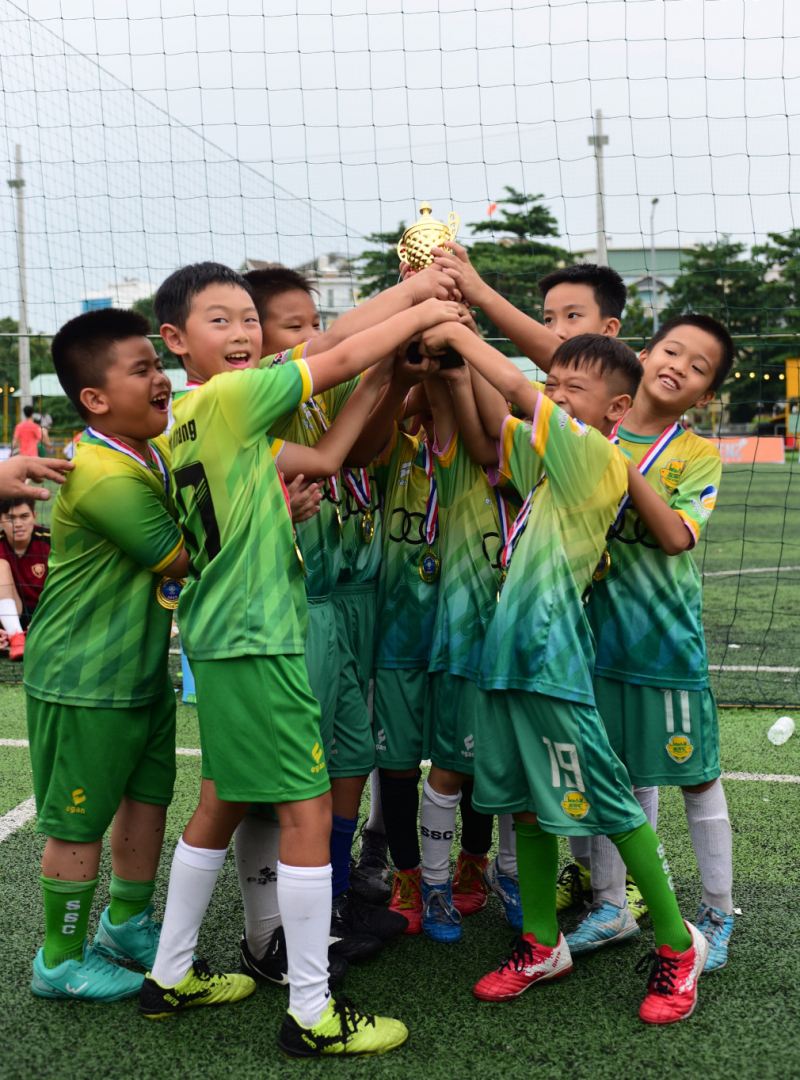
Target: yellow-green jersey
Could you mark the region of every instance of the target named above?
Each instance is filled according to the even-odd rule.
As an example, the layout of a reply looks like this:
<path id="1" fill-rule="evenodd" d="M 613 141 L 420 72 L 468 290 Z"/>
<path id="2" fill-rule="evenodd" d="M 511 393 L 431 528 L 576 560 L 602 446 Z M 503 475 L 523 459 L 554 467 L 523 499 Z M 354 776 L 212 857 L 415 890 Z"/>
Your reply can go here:
<path id="1" fill-rule="evenodd" d="M 51 547 L 48 576 L 26 639 L 24 678 L 27 694 L 45 701 L 102 708 L 125 708 L 148 704 L 164 694 L 172 613 L 156 600 L 162 572 L 180 553 L 183 543 L 168 490 L 168 449 L 164 438 L 152 441 L 146 460 L 118 440 L 84 433 L 76 449 L 75 468 L 59 491 L 52 510 Z"/>
<path id="2" fill-rule="evenodd" d="M 428 667 L 439 586 L 438 576 L 431 569 L 439 563 L 439 540 L 437 535 L 430 550 L 433 558 L 425 558 L 429 551 L 425 530 L 425 515 L 430 489 L 429 477 L 426 471 L 426 437 L 410 436 L 395 426 L 391 439 L 378 459 L 374 470 L 384 496 L 382 558 L 378 586 L 375 667 L 394 669 L 419 669 Z"/>
<path id="3" fill-rule="evenodd" d="M 531 423 L 507 417 L 501 435 L 499 471 L 510 479 L 519 492 L 533 492 L 529 519 L 511 558 L 506 581 L 485 639 L 479 683 L 483 689 L 521 689 L 580 703 L 593 704 L 594 643 L 583 600 L 605 547 L 606 537 L 627 487 L 627 471 L 622 453 L 599 432 L 571 418 L 540 393 Z"/>
<path id="4" fill-rule="evenodd" d="M 344 468 L 341 475 L 343 528 L 342 532 L 343 562 L 339 577 L 341 584 L 358 584 L 376 581 L 380 571 L 382 547 L 382 518 L 378 478 L 374 469 Z"/>
<path id="5" fill-rule="evenodd" d="M 587 610 L 597 643 L 596 674 L 629 683 L 696 691 L 708 687 L 707 655 L 702 620 L 702 592 L 700 574 L 690 549 L 676 556 L 666 555 L 644 525 L 630 503 L 613 529 L 608 549 L 611 558 L 609 573 L 595 585 Z M 691 536 L 691 548 L 695 545 L 716 504 L 721 475 L 721 459 L 714 444 L 682 428 L 659 450 L 659 437 L 635 435 L 622 427 L 618 428 L 619 447 L 626 458 L 643 468 L 646 481 L 681 517 Z"/>
<path id="6" fill-rule="evenodd" d="M 295 525 L 297 539 L 306 567 L 305 587 L 308 598 L 320 599 L 329 596 L 338 578 L 342 564 L 341 485 L 337 478 L 335 491 L 331 490 L 331 481 L 328 477 L 323 484 L 323 497 L 318 514 Z M 346 402 L 357 384 L 357 379 L 353 379 L 316 395 L 270 425 L 269 434 L 283 441 L 311 447 L 315 446 Z M 269 358 L 270 367 L 304 359 L 307 342 Z M 274 445 L 273 451 L 280 469 L 280 445 Z"/>
<path id="7" fill-rule="evenodd" d="M 484 470 L 472 461 L 457 432 L 442 450 L 435 449 L 435 472 L 439 498 L 442 566 L 430 664 L 430 671 L 444 671 L 474 680 L 479 674 L 486 628 L 496 609 L 501 572 L 499 561 L 501 547 L 498 500 L 504 498 L 499 488 L 492 487 Z"/>
<path id="8" fill-rule="evenodd" d="M 272 455 L 277 445 L 264 435 L 278 420 L 312 395 L 312 381 L 306 362 L 300 360 L 276 366 L 221 373 L 174 403 L 175 422 L 170 434 L 174 480 L 180 521 L 191 562 L 191 575 L 180 596 L 179 617 L 183 646 L 189 659 L 209 660 L 250 655 L 258 656 L 303 653 L 307 614 L 302 568 L 297 554 L 284 486 Z"/>

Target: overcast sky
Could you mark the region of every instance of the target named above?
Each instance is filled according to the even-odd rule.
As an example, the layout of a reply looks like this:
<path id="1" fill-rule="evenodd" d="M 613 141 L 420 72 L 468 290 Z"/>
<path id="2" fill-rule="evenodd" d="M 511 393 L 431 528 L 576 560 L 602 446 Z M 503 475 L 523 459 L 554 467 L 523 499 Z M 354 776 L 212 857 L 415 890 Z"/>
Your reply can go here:
<path id="1" fill-rule="evenodd" d="M 594 247 L 596 179 L 589 137 L 595 109 L 603 109 L 606 132 L 606 220 L 611 246 L 649 247 L 650 200 L 657 195 L 656 242 L 686 245 L 728 233 L 748 242 L 799 223 L 800 73 L 800 2 L 791 0 L 386 0 L 0 0 L 0 157 L 10 177 L 15 143 L 22 143 L 25 162 L 31 326 L 48 331 L 78 310 L 81 294 L 128 275 L 157 282 L 181 262 L 212 257 L 237 265 L 247 256 L 295 264 L 324 251 L 360 252 L 364 234 L 415 219 L 417 203 L 427 198 L 441 218 L 453 207 L 466 222 L 481 220 L 506 183 L 544 197 L 560 224 L 563 245 L 575 251 Z M 0 314 L 16 314 L 16 254 L 12 198 L 5 187 L 0 204 Z"/>

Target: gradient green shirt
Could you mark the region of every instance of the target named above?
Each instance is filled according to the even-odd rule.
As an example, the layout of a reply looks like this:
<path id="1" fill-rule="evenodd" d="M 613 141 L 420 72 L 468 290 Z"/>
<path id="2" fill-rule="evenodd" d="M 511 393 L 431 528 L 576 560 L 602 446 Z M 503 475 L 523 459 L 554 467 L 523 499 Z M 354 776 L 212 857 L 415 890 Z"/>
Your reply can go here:
<path id="1" fill-rule="evenodd" d="M 157 603 L 156 594 L 161 572 L 178 556 L 183 544 L 163 475 L 152 452 L 152 447 L 168 469 L 168 453 L 165 439 L 153 440 L 149 461 L 135 460 L 85 432 L 76 448 L 75 468 L 57 494 L 52 513 L 49 573 L 27 636 L 24 671 L 25 690 L 35 698 L 70 705 L 120 708 L 142 706 L 164 694 L 172 613 Z"/>
<path id="2" fill-rule="evenodd" d="M 599 432 L 569 417 L 549 399 L 540 394 L 531 424 L 508 416 L 502 430 L 499 472 L 508 477 L 521 494 L 535 489 L 530 516 L 510 561 L 508 575 L 486 636 L 479 684 L 486 689 L 520 689 L 586 704 L 593 704 L 594 643 L 583 601 L 605 546 L 607 534 L 628 484 L 624 456 Z"/>
<path id="3" fill-rule="evenodd" d="M 445 671 L 468 678 L 478 678 L 486 629 L 495 612 L 501 572 L 499 562 L 501 543 L 497 497 L 504 498 L 498 489 L 491 486 L 484 470 L 473 462 L 456 433 L 445 448 L 435 453 L 435 470 L 439 496 L 442 569 L 430 664 L 430 671 Z"/>
<path id="4" fill-rule="evenodd" d="M 174 404 L 175 423 L 170 435 L 179 516 L 193 571 L 181 594 L 179 617 L 183 645 L 189 659 L 207 660 L 247 655 L 299 654 L 304 651 L 307 611 L 302 568 L 295 552 L 294 533 L 283 486 L 266 433 L 276 421 L 312 395 L 312 381 L 307 365 L 302 360 L 277 366 L 220 373 Z"/>
<path id="5" fill-rule="evenodd" d="M 702 618 L 702 590 L 699 570 L 690 549 L 676 556 L 667 556 L 644 526 L 633 506 L 629 506 L 614 530 L 608 548 L 611 559 L 609 574 L 595 585 L 587 611 L 597 644 L 596 674 L 640 685 L 692 690 L 708 687 L 707 657 Z M 648 483 L 682 519 L 695 545 L 715 506 L 722 470 L 719 452 L 712 443 L 686 430 L 665 447 L 644 475 Z M 635 435 L 619 428 L 619 446 L 624 456 L 638 465 L 658 437 Z"/>

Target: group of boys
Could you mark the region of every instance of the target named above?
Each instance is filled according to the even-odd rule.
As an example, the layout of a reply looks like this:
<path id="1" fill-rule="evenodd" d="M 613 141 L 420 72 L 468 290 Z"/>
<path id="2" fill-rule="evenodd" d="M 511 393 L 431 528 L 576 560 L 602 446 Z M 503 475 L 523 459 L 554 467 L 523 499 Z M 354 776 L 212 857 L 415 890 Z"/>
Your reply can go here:
<path id="1" fill-rule="evenodd" d="M 627 905 L 626 867 L 652 919 L 656 945 L 641 1019 L 665 1024 L 691 1015 L 701 971 L 724 965 L 732 925 L 730 827 L 720 780 L 716 717 L 707 675 L 698 572 L 690 552 L 714 506 L 721 469 L 715 448 L 680 426 L 686 409 L 709 402 L 733 363 L 733 342 L 715 320 L 691 314 L 666 324 L 639 358 L 617 338 L 625 287 L 608 267 L 574 266 L 543 279 L 544 326 L 514 307 L 479 278 L 462 247 L 435 250 L 435 265 L 356 307 L 322 332 L 309 283 L 284 267 L 244 275 L 210 262 L 181 268 L 161 284 L 154 301 L 161 337 L 187 372 L 187 390 L 174 397 L 141 317 L 114 309 L 89 313 L 67 323 L 52 341 L 55 372 L 87 425 L 53 511 L 50 574 L 26 643 L 25 686 L 39 828 L 47 837 L 42 864 L 46 938 L 34 961 L 32 990 L 42 997 L 112 1001 L 136 995 L 147 1018 L 243 999 L 262 978 L 289 985 L 289 1004 L 277 1042 L 291 1056 L 384 1052 L 408 1038 L 402 1022 L 361 1011 L 329 991 L 347 969 L 404 932 L 451 943 L 493 889 L 518 935 L 510 957 L 473 987 L 479 1000 L 503 1001 L 572 970 L 572 955 L 631 938 L 639 929 Z M 163 923 L 153 918 L 152 896 L 175 773 L 175 702 L 165 663 L 174 610 L 195 679 L 202 755 L 199 803 L 175 847 Z M 681 786 L 704 891 L 696 926 L 682 920 L 654 824 L 658 785 Z M 232 836 L 244 910 L 240 974 L 214 972 L 196 955 L 199 932 Z M 468 307 L 479 307 L 548 377 L 534 384 L 478 335 Z M 111 895 L 91 945 L 86 938 L 103 836 L 111 826 Z M 556 912 L 587 888 L 595 893 L 581 922 L 565 939 Z M 351 863 L 359 806 L 371 773 L 372 806 L 358 867 Z M 388 908 L 369 856 L 380 864 L 383 833 L 396 870 Z M 576 864 L 558 878 L 558 835 L 571 837 Z M 462 814 L 461 850 L 451 883 L 450 858 L 458 806 Z M 488 863 L 494 814 L 499 815 L 499 855 Z M 432 765 L 419 797 L 420 761 Z"/>

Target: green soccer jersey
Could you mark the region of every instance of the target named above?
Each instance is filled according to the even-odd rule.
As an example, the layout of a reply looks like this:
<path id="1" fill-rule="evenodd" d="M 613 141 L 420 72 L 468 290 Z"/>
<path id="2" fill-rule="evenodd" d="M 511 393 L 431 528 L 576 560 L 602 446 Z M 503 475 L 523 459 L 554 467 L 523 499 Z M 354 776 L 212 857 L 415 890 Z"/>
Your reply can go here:
<path id="1" fill-rule="evenodd" d="M 478 677 L 486 628 L 495 611 L 501 574 L 499 560 L 501 546 L 498 501 L 504 497 L 499 488 L 492 488 L 483 469 L 472 461 L 456 432 L 445 448 L 434 455 L 440 512 L 442 572 L 436 616 L 430 664 L 430 671 L 445 671 L 471 679 Z"/>
<path id="2" fill-rule="evenodd" d="M 608 550 L 611 558 L 609 574 L 595 585 L 587 611 L 597 643 L 596 674 L 634 684 L 698 691 L 708 686 L 707 656 L 702 621 L 702 591 L 699 571 L 690 550 L 673 557 L 664 553 L 643 524 L 632 505 L 628 507 L 613 530 Z M 714 508 L 721 476 L 721 459 L 714 444 L 680 428 L 676 437 L 651 458 L 644 478 L 681 517 L 691 535 L 693 547 Z M 635 435 L 619 428 L 619 445 L 624 455 L 638 465 L 658 443 L 657 437 Z"/>
<path id="3" fill-rule="evenodd" d="M 154 440 L 147 462 L 117 440 L 107 440 L 84 433 L 77 447 L 74 470 L 60 489 L 53 507 L 49 572 L 26 642 L 24 673 L 26 692 L 42 700 L 78 706 L 125 708 L 148 704 L 163 695 L 172 614 L 157 602 L 158 575 L 178 556 L 183 544 L 167 489 L 168 452 L 165 439 Z"/>
<path id="4" fill-rule="evenodd" d="M 177 506 L 193 570 L 181 595 L 179 615 L 183 645 L 189 659 L 208 660 L 249 655 L 274 655 L 303 653 L 307 615 L 303 574 L 294 543 L 294 533 L 283 486 L 266 433 L 280 418 L 311 396 L 312 384 L 308 366 L 301 360 L 277 366 L 220 373 L 175 403 L 175 423 L 170 435 Z"/>
<path id="5" fill-rule="evenodd" d="M 395 427 L 394 434 L 376 464 L 376 476 L 384 494 L 382 559 L 378 587 L 375 666 L 380 668 L 407 669 L 428 668 L 438 592 L 438 579 L 424 580 L 420 565 L 428 546 L 425 539 L 424 519 L 430 486 L 425 466 L 425 439 L 410 436 Z M 439 539 L 434 539 L 433 552 L 439 558 Z"/>
<path id="6" fill-rule="evenodd" d="M 606 536 L 628 484 L 624 457 L 601 433 L 570 418 L 549 399 L 540 394 L 531 424 L 509 416 L 503 427 L 499 468 L 519 491 L 534 491 L 530 516 L 511 559 L 507 578 L 484 644 L 480 683 L 484 689 L 521 689 L 586 704 L 593 704 L 594 642 L 582 601 L 605 547 Z"/>
<path id="7" fill-rule="evenodd" d="M 340 584 L 366 583 L 377 580 L 380 570 L 382 546 L 382 520 L 378 480 L 374 469 L 344 469 L 342 473 L 343 563 L 339 577 Z"/>

